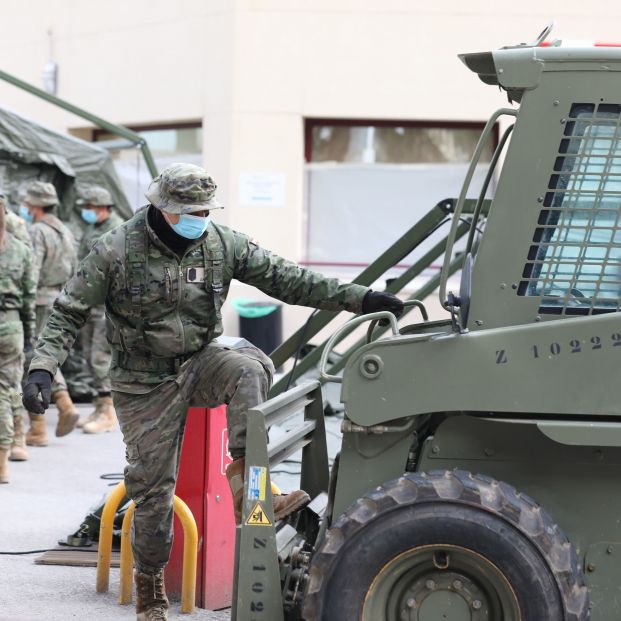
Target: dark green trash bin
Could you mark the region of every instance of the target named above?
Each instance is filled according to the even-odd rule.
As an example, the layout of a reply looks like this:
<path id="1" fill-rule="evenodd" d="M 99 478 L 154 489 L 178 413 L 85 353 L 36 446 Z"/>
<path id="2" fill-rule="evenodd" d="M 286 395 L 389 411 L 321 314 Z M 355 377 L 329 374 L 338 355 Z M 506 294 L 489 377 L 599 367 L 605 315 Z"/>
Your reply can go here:
<path id="1" fill-rule="evenodd" d="M 236 299 L 233 304 L 239 315 L 239 322 L 240 335 L 267 354 L 271 354 L 282 342 L 282 305 L 276 303 L 242 299 Z"/>

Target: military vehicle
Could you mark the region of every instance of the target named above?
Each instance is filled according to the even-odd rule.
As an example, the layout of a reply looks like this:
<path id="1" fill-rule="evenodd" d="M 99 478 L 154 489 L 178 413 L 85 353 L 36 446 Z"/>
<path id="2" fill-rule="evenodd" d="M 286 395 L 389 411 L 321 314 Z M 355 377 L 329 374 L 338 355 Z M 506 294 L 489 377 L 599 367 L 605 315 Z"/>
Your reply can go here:
<path id="1" fill-rule="evenodd" d="M 280 394 L 250 412 L 243 523 L 238 527 L 234 621 L 354 621 L 611 621 L 621 618 L 621 497 L 616 493 L 621 471 L 621 85 L 621 49 L 612 47 L 570 48 L 540 45 L 547 32 L 535 44 L 462 55 L 460 60 L 486 84 L 500 87 L 515 105 L 495 111 L 483 132 L 459 198 L 451 207 L 452 219 L 439 289 L 440 300 L 448 312 L 446 321 L 423 321 L 398 328 L 394 315 L 379 313 L 355 318 L 334 333 L 323 350 L 320 381 L 309 381 Z M 481 193 L 470 214 L 459 291 L 447 291 L 454 242 L 464 219 L 467 190 L 482 147 L 499 117 L 512 120 L 492 160 L 499 181 L 490 205 Z M 270 468 L 302 448 L 301 484 L 314 500 L 293 519 L 275 524 L 271 507 Z M 342 448 L 329 471 L 320 385 L 340 381 L 344 411 Z M 390 335 L 376 339 L 372 328 L 367 342 L 350 352 L 341 377 L 325 366 L 333 348 L 347 332 L 364 322 L 390 321 Z M 292 423 L 287 434 L 265 444 L 265 428 L 303 410 L 303 421 Z"/>

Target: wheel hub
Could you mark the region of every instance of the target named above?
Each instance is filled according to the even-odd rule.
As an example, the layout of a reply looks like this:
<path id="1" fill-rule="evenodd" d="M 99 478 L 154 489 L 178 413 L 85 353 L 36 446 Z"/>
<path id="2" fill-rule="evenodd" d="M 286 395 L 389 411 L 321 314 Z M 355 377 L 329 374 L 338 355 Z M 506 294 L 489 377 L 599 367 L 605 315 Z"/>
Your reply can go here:
<path id="1" fill-rule="evenodd" d="M 514 592 L 505 576 L 487 559 L 469 549 L 448 545 L 429 545 L 415 548 L 404 553 L 389 562 L 380 570 L 367 593 L 363 609 L 363 621 L 371 621 L 381 618 L 391 621 L 491 621 L 495 619 L 506 621 L 521 621 L 520 609 Z"/>
<path id="2" fill-rule="evenodd" d="M 490 609 L 486 594 L 482 590 L 474 581 L 464 574 L 447 570 L 427 573 L 413 582 L 400 598 L 402 602 L 400 618 L 409 621 L 413 619 L 424 621 L 428 619 L 439 619 L 443 621 L 481 621 L 490 619 Z"/>

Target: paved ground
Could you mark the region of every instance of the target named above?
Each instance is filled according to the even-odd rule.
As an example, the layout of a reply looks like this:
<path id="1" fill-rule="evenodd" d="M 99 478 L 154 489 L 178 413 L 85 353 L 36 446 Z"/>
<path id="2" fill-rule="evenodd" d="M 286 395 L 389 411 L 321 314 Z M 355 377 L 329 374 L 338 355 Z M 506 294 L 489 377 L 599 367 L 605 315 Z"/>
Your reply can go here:
<path id="1" fill-rule="evenodd" d="M 31 448 L 29 462 L 10 463 L 11 484 L 0 486 L 0 551 L 17 551 L 49 548 L 77 528 L 90 506 L 98 502 L 108 488 L 108 482 L 99 478 L 101 474 L 120 472 L 124 461 L 124 449 L 119 431 L 98 436 L 89 436 L 79 431 L 62 438 L 54 438 L 53 430 L 58 416 L 52 408 L 47 416 L 50 445 L 45 448 Z M 110 593 L 95 594 L 95 568 L 84 568 L 34 565 L 36 555 L 18 556 L 0 555 L 0 621 L 59 621 L 90 618 L 99 621 L 118 621 L 136 619 L 132 606 L 119 606 L 116 602 L 118 591 L 118 569 L 111 569 Z M 198 610 L 192 615 L 180 615 L 178 604 L 172 604 L 170 619 L 229 621 L 230 613 Z"/>

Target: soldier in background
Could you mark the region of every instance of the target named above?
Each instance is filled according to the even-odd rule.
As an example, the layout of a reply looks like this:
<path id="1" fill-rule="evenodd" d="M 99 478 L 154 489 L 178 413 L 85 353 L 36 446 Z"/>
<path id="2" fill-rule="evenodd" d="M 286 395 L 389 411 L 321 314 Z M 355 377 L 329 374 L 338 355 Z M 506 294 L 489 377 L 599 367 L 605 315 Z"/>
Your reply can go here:
<path id="1" fill-rule="evenodd" d="M 10 449 L 9 460 L 14 461 L 26 461 L 28 457 L 25 438 L 24 419 L 26 412 L 22 404 L 19 392 L 14 395 L 13 412 L 13 439 Z M 23 219 L 18 216 L 8 208 L 5 196 L 0 194 L 0 206 L 4 206 L 5 230 L 23 243 L 29 250 L 32 256 L 32 245 L 30 235 L 26 224 Z M 32 344 L 29 340 L 24 342 L 24 352 L 27 356 L 32 353 Z"/>
<path id="2" fill-rule="evenodd" d="M 37 334 L 41 331 L 51 311 L 52 305 L 64 285 L 74 273 L 76 264 L 75 242 L 73 236 L 67 228 L 52 212 L 59 201 L 53 184 L 40 181 L 33 181 L 27 186 L 24 202 L 20 207 L 20 215 L 31 224 L 29 231 L 32 242 L 34 263 L 38 281 L 36 299 L 36 322 Z M 52 390 L 53 399 L 58 409 L 59 417 L 55 432 L 58 437 L 66 435 L 74 429 L 79 416 L 70 396 L 62 373 L 58 370 L 55 375 Z M 31 446 L 47 446 L 48 441 L 44 417 L 29 411 L 30 428 L 26 436 L 26 443 Z"/>
<path id="3" fill-rule="evenodd" d="M 86 417 L 79 420 L 77 426 L 82 428 L 85 433 L 96 434 L 113 430 L 116 426 L 117 420 L 111 394 L 111 384 L 109 376 L 111 357 L 111 350 L 105 335 L 105 307 L 101 305 L 90 308 L 90 315 L 80 333 L 83 354 L 89 369 L 97 394 L 94 411 Z M 78 257 L 80 261 L 86 257 L 97 240 L 104 234 L 122 224 L 124 220 L 112 210 L 113 202 L 109 191 L 99 186 L 89 186 L 79 190 L 79 196 L 76 203 L 81 206 L 81 216 L 88 225 L 84 231 L 79 247 Z"/>
<path id="4" fill-rule="evenodd" d="M 113 349 L 111 372 L 114 400 L 124 438 L 128 463 L 124 473 L 127 493 L 136 502 L 132 542 L 136 568 L 137 618 L 142 621 L 166 620 L 168 605 L 162 575 L 172 547 L 174 491 L 188 406 L 214 406 L 226 402 L 230 452 L 235 461 L 226 468 L 238 523 L 242 512 L 247 410 L 266 399 L 275 369 L 269 357 L 249 343 L 233 349 L 214 341 L 222 332 L 221 308 L 233 278 L 254 286 L 284 302 L 326 309 L 368 313 L 378 310 L 404 311 L 402 302 L 394 296 L 354 284 L 346 284 L 305 269 L 258 246 L 248 236 L 210 222 L 209 210 L 222 207 L 215 198 L 215 183 L 203 168 L 189 164 L 171 164 L 152 182 L 146 195 L 151 205 L 99 239 L 58 298 L 36 346 L 23 399 L 27 409 L 43 413 L 49 404 L 51 378 L 70 350 L 92 307 L 106 304 L 108 336 Z M 295 490 L 288 495 L 274 495 L 274 514 L 277 521 L 298 510 L 311 500 L 303 490 Z"/>
<path id="5" fill-rule="evenodd" d="M 8 484 L 8 458 L 14 434 L 14 421 L 22 418 L 23 408 L 19 406 L 22 378 L 24 366 L 24 345 L 31 347 L 35 332 L 35 310 L 36 280 L 30 248 L 6 230 L 6 204 L 4 196 L 0 194 L 0 387 L 0 484 Z"/>

